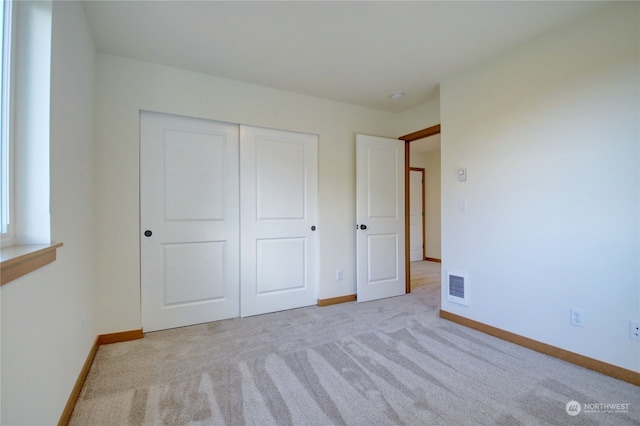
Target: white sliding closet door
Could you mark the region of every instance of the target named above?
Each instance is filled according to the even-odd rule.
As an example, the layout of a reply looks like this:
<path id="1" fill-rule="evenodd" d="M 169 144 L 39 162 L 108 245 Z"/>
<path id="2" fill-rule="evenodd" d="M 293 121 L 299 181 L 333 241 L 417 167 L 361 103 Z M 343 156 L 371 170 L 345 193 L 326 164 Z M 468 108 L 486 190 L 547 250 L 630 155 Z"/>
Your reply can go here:
<path id="1" fill-rule="evenodd" d="M 241 316 L 248 316 L 317 304 L 317 249 L 318 245 L 317 214 L 317 154 L 318 136 L 314 135 L 245 126 L 241 126 L 240 162 L 241 182 Z"/>
<path id="2" fill-rule="evenodd" d="M 145 331 L 165 329 L 239 316 L 239 194 L 238 147 L 239 133 L 237 125 L 159 113 L 141 112 L 140 165 L 141 259 L 141 280 L 142 324 Z"/>
<path id="3" fill-rule="evenodd" d="M 141 116 L 140 185 L 141 239 L 141 280 L 142 324 L 145 331 L 154 331 L 241 316 L 248 316 L 317 304 L 317 150 L 318 136 L 313 135 L 250 127 L 166 114 L 143 112 Z"/>

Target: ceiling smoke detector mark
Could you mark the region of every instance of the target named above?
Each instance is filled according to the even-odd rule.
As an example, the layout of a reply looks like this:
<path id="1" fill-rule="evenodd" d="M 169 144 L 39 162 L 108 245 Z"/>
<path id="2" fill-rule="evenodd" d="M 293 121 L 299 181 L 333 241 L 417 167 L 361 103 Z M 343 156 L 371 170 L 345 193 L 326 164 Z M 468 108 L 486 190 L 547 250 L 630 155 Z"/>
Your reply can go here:
<path id="1" fill-rule="evenodd" d="M 389 97 L 391 100 L 396 101 L 400 100 L 404 98 L 405 94 L 400 92 L 395 92 L 397 93 L 392 93 Z"/>

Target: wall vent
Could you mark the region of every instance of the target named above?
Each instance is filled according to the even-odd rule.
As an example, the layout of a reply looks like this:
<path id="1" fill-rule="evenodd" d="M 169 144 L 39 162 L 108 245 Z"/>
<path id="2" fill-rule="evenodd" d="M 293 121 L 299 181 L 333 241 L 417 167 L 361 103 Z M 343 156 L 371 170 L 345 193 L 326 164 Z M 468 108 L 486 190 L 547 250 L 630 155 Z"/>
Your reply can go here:
<path id="1" fill-rule="evenodd" d="M 467 306 L 469 305 L 468 282 L 468 277 L 465 275 L 452 272 L 447 273 L 448 281 L 448 299 L 449 301 Z"/>

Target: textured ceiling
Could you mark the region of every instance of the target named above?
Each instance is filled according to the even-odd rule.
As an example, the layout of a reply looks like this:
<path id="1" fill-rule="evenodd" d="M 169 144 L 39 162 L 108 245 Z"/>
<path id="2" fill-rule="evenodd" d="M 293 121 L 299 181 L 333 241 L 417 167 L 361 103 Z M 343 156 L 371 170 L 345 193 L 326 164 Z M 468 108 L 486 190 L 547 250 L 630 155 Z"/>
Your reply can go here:
<path id="1" fill-rule="evenodd" d="M 540 34 L 601 6 L 603 2 L 560 1 L 448 2 L 412 1 L 373 2 L 357 1 L 344 2 L 322 1 L 277 2 L 213 1 L 84 1 L 84 7 L 98 51 L 328 99 L 394 112 L 401 112 L 438 96 L 440 80 L 507 50 Z M 389 100 L 389 94 L 401 91 L 407 95 L 400 101 Z"/>

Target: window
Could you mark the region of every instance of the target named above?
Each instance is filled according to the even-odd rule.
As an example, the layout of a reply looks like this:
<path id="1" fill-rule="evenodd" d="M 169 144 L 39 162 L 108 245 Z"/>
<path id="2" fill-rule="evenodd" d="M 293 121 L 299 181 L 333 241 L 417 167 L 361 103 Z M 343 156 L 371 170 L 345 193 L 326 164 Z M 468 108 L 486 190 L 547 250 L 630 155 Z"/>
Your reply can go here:
<path id="1" fill-rule="evenodd" d="M 0 286 L 56 260 L 56 250 L 63 243 L 51 243 L 50 220 L 49 139 L 52 24 L 52 11 L 53 5 L 51 1 L 24 1 L 0 0 L 0 50 L 1 65 L 0 70 L 0 139 L 2 143 L 0 151 L 0 226 L 2 233 L 2 246 L 0 250 Z"/>
<path id="2" fill-rule="evenodd" d="M 3 244 L 12 244 L 11 219 L 12 192 L 10 127 L 11 119 L 11 86 L 10 82 L 11 72 L 11 41 L 12 1 L 1 0 L 0 5 L 0 34 L 1 38 L 0 47 L 0 58 L 1 62 L 0 69 L 0 230 Z"/>

